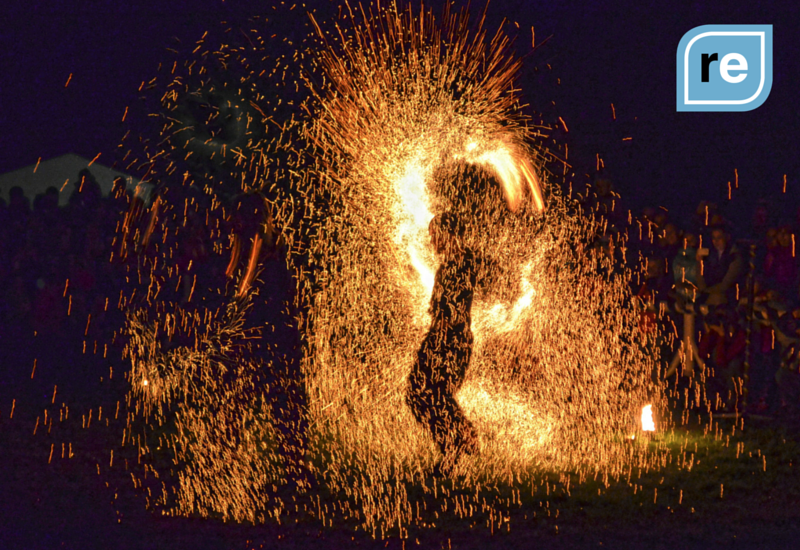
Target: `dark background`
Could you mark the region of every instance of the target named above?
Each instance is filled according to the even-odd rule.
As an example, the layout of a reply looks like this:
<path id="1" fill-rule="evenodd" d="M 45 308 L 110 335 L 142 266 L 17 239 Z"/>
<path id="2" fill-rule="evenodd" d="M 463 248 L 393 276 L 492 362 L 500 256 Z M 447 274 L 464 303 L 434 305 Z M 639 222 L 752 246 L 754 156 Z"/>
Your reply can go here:
<path id="1" fill-rule="evenodd" d="M 668 2 L 650 0 L 628 3 L 569 1 L 493 0 L 489 7 L 488 28 L 493 31 L 505 16 L 511 33 L 519 26 L 516 48 L 527 55 L 519 84 L 531 114 L 539 113 L 549 125 L 562 117 L 569 130 L 556 136 L 568 145 L 576 183 L 594 177 L 598 153 L 626 208 L 663 205 L 677 218 L 687 217 L 701 198 L 725 203 L 728 181 L 740 184 L 727 208 L 731 218 L 747 221 L 756 198 L 771 198 L 776 217 L 793 221 L 800 184 L 797 143 L 800 132 L 800 9 L 789 2 Z M 273 11 L 273 2 L 206 0 L 181 1 L 133 0 L 129 2 L 94 0 L 35 1 L 24 4 L 15 0 L 0 9 L 0 148 L 0 174 L 72 151 L 89 159 L 102 152 L 99 162 L 110 166 L 117 158 L 125 127 L 121 120 L 126 107 L 136 103 L 140 84 L 156 76 L 158 64 L 175 58 L 165 48 L 177 46 L 185 52 L 206 30 L 219 28 L 220 20 L 242 22 L 248 14 L 287 13 L 286 9 Z M 675 63 L 677 45 L 684 33 L 701 24 L 772 24 L 774 28 L 773 83 L 769 99 L 755 111 L 740 113 L 678 113 L 675 107 Z M 289 16 L 279 15 L 279 28 L 302 33 L 307 20 L 300 3 Z M 323 17 L 339 3 L 322 0 L 312 5 Z M 550 41 L 531 53 L 531 26 L 535 27 L 536 42 Z M 474 1 L 472 11 L 475 16 L 484 5 Z M 784 173 L 788 180 L 786 195 L 782 195 Z"/>

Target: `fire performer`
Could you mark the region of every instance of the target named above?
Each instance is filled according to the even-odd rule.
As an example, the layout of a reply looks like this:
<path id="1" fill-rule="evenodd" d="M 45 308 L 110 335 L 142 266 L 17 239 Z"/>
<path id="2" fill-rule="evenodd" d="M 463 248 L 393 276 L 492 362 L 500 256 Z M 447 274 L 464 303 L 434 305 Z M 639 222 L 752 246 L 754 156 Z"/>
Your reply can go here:
<path id="1" fill-rule="evenodd" d="M 429 430 L 442 455 L 434 470 L 435 475 L 449 475 L 462 454 L 472 454 L 477 448 L 477 433 L 454 398 L 463 383 L 472 353 L 473 337 L 471 329 L 471 311 L 477 272 L 475 254 L 463 244 L 464 228 L 459 219 L 449 211 L 434 218 L 429 226 L 433 247 L 443 260 L 436 274 L 430 309 L 432 320 L 430 328 L 419 350 L 409 380 L 409 387 L 406 399 L 417 421 Z"/>
<path id="2" fill-rule="evenodd" d="M 230 278 L 237 270 L 237 264 L 242 264 L 242 275 L 238 282 L 235 299 L 242 299 L 250 293 L 258 302 L 250 312 L 246 325 L 259 328 L 260 337 L 249 342 L 251 356 L 260 360 L 262 368 L 255 370 L 252 382 L 261 391 L 271 413 L 278 451 L 286 467 L 286 481 L 301 490 L 310 488 L 314 482 L 305 459 L 307 448 L 307 398 L 305 385 L 300 365 L 302 350 L 297 319 L 295 288 L 296 283 L 287 267 L 285 244 L 280 228 L 276 227 L 270 203 L 257 193 L 239 198 L 235 226 L 240 228 L 235 240 L 246 242 L 252 233 L 256 232 L 247 255 L 241 254 L 234 248 L 227 272 Z"/>

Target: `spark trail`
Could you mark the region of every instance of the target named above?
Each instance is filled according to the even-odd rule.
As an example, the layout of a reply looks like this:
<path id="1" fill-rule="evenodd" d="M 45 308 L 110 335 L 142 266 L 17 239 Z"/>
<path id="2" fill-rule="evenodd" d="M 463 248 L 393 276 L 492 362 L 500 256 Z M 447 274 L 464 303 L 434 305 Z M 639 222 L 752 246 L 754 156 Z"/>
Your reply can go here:
<path id="1" fill-rule="evenodd" d="M 520 108 L 513 82 L 520 65 L 501 29 L 488 40 L 481 21 L 472 27 L 466 10 L 453 14 L 447 6 L 438 21 L 431 10 L 390 6 L 352 9 L 328 32 L 316 25 L 324 87 L 308 82 L 316 101 L 306 136 L 325 159 L 320 185 L 332 199 L 318 234 L 335 238 L 320 238 L 312 246 L 329 276 L 320 292 L 310 298 L 313 327 L 306 362 L 315 438 L 335 457 L 327 467 L 326 481 L 341 491 L 354 482 L 353 472 L 361 472 L 365 502 L 381 501 L 386 510 L 406 507 L 403 494 L 380 488 L 429 470 L 437 457 L 429 437 L 416 425 L 403 400 L 407 375 L 430 322 L 427 310 L 437 264 L 427 227 L 434 215 L 454 209 L 467 214 L 466 245 L 492 261 L 473 303 L 474 353 L 465 384 L 457 398 L 482 435 L 481 452 L 461 462 L 459 473 L 467 483 L 520 480 L 537 467 L 603 467 L 618 473 L 632 466 L 629 451 L 620 444 L 620 435 L 635 428 L 643 404 L 659 400 L 659 390 L 649 383 L 653 362 L 634 341 L 644 342 L 629 304 L 626 276 L 587 245 L 603 229 L 571 212 L 568 201 L 547 183 L 544 152 Z M 464 173 L 477 171 L 497 185 L 470 189 Z"/>
<path id="2" fill-rule="evenodd" d="M 202 51 L 169 76 L 160 107 L 166 112 L 160 142 L 147 145 L 137 163 L 159 187 L 159 197 L 137 222 L 127 219 L 120 239 L 141 254 L 136 274 L 143 283 L 129 314 L 132 400 L 146 423 L 168 440 L 178 472 L 175 494 L 162 500 L 174 513 L 212 515 L 239 521 L 262 521 L 287 513 L 279 488 L 290 481 L 292 466 L 278 449 L 282 434 L 263 374 L 280 371 L 288 359 L 270 335 L 290 318 L 298 324 L 302 340 L 301 370 L 288 378 L 301 379 L 307 396 L 303 422 L 291 420 L 317 481 L 338 497 L 339 517 L 356 520 L 369 532 L 426 524 L 412 511 L 418 503 L 410 493 L 429 473 L 437 455 L 429 436 L 418 427 L 403 400 L 414 356 L 430 324 L 428 305 L 439 260 L 431 247 L 428 224 L 435 215 L 454 209 L 466 220 L 465 241 L 487 260 L 473 306 L 474 351 L 467 379 L 457 399 L 480 433 L 480 451 L 458 463 L 459 484 L 536 485 L 536 473 L 544 468 L 598 473 L 617 478 L 657 459 L 626 441 L 646 403 L 663 406 L 661 389 L 649 382 L 654 358 L 644 353 L 650 337 L 639 332 L 628 289 L 628 275 L 590 245 L 603 227 L 578 215 L 547 174 L 548 153 L 521 108 L 515 80 L 522 65 L 502 28 L 488 39 L 482 17 L 474 24 L 466 10 L 435 12 L 392 4 L 355 9 L 345 6 L 341 17 L 328 24 L 311 16 L 312 35 L 287 56 L 269 55 L 271 43 L 256 30 L 245 33 L 245 42 Z M 292 299 L 268 301 L 271 269 L 279 265 L 291 274 Z M 179 263 L 186 250 L 202 250 L 205 242 L 206 259 Z M 265 320 L 262 311 L 286 313 Z"/>

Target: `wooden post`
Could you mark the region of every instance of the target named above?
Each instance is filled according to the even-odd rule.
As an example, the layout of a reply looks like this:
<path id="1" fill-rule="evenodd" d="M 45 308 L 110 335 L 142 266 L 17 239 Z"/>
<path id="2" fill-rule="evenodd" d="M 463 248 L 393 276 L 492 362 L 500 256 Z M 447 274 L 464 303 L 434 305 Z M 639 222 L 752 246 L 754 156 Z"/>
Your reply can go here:
<path id="1" fill-rule="evenodd" d="M 745 356 L 742 380 L 742 411 L 746 410 L 750 379 L 749 374 L 752 358 L 752 330 L 754 319 L 755 270 L 756 242 L 751 240 L 739 241 L 748 246 L 748 272 L 746 280 L 747 309 L 745 333 L 746 331 L 746 341 Z"/>
<path id="2" fill-rule="evenodd" d="M 686 304 L 683 315 L 684 325 L 682 341 L 665 374 L 665 379 L 674 374 L 677 369 L 678 364 L 682 364 L 682 376 L 693 377 L 695 373 L 694 366 L 697 365 L 702 370 L 706 367 L 700 355 L 695 335 L 695 317 L 694 304 Z"/>

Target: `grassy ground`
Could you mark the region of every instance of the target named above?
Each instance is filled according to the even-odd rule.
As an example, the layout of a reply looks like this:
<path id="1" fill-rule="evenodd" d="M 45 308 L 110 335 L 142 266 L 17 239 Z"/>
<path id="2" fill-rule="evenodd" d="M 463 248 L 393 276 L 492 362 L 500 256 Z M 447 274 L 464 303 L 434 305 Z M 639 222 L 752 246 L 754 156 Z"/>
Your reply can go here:
<path id="1" fill-rule="evenodd" d="M 632 479 L 606 482 L 590 479 L 579 484 L 576 476 L 544 471 L 537 487 L 481 487 L 477 501 L 486 501 L 486 508 L 467 514 L 453 509 L 452 503 L 476 490 L 446 480 L 437 487 L 438 500 L 420 487 L 408 487 L 410 495 L 429 502 L 422 521 L 436 527 L 409 529 L 401 539 L 395 532 L 374 537 L 343 521 L 323 522 L 309 514 L 293 513 L 267 525 L 247 526 L 199 518 L 170 518 L 145 509 L 162 482 L 151 476 L 137 489 L 133 478 L 145 478 L 145 467 L 131 446 L 120 447 L 121 424 L 113 419 L 114 401 L 108 401 L 100 418 L 95 404 L 92 424 L 86 428 L 89 407 L 72 406 L 68 419 L 61 420 L 59 410 L 53 406 L 46 424 L 43 415 L 19 408 L 11 419 L 7 410 L 1 410 L 0 431 L 0 548 L 227 549 L 266 548 L 536 548 L 796 548 L 800 543 L 800 477 L 797 473 L 800 444 L 800 432 L 794 422 L 757 419 L 736 420 L 717 419 L 709 430 L 707 420 L 689 416 L 687 424 L 648 443 L 668 449 L 669 465 L 647 473 L 635 473 Z M 337 499 L 320 491 L 304 497 L 286 496 L 287 508 L 331 504 Z"/>

